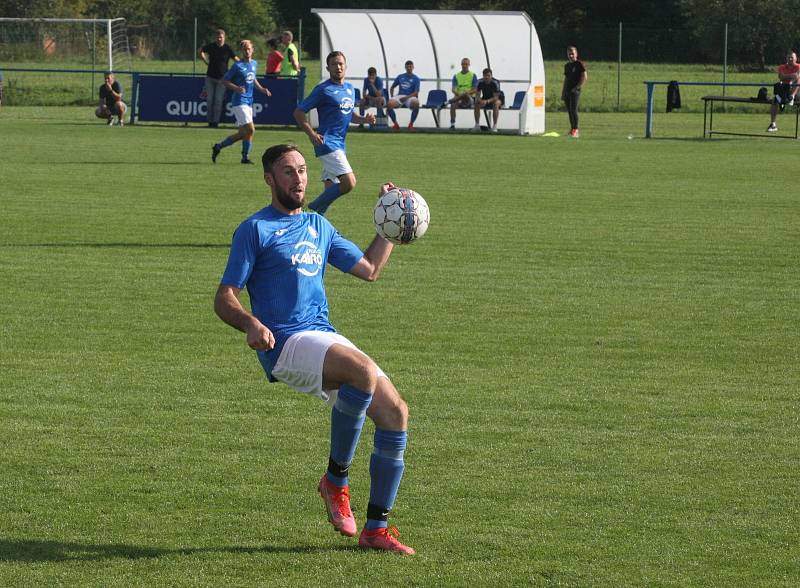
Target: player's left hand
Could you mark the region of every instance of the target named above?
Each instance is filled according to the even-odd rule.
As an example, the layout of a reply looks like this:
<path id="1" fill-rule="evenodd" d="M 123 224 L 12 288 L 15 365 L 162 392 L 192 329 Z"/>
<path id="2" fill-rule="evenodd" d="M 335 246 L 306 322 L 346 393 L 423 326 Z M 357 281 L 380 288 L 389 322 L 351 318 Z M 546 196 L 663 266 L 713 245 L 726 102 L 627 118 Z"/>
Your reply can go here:
<path id="1" fill-rule="evenodd" d="M 377 119 L 375 113 L 367 113 L 364 118 L 367 123 L 371 125 L 375 124 Z"/>
<path id="2" fill-rule="evenodd" d="M 389 181 L 381 185 L 379 196 L 381 196 L 385 194 L 396 187 L 392 182 Z"/>
<path id="3" fill-rule="evenodd" d="M 272 94 L 270 90 L 268 88 L 264 87 L 262 91 L 265 95 L 269 97 L 273 95 Z"/>

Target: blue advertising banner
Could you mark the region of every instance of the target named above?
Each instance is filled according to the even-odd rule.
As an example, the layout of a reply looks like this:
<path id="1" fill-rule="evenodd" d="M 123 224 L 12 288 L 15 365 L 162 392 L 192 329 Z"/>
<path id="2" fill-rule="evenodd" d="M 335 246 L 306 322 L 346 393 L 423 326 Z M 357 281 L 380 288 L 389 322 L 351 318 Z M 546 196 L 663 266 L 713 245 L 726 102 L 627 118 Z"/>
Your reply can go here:
<path id="1" fill-rule="evenodd" d="M 205 77 L 184 77 L 142 75 L 138 77 L 138 107 L 135 114 L 140 121 L 207 122 L 206 100 L 204 90 Z M 255 124 L 295 125 L 293 113 L 298 103 L 298 78 L 269 78 L 259 80 L 260 84 L 270 90 L 272 96 L 268 97 L 254 88 L 253 116 Z M 234 123 L 230 102 L 230 91 L 226 95 L 221 122 Z"/>

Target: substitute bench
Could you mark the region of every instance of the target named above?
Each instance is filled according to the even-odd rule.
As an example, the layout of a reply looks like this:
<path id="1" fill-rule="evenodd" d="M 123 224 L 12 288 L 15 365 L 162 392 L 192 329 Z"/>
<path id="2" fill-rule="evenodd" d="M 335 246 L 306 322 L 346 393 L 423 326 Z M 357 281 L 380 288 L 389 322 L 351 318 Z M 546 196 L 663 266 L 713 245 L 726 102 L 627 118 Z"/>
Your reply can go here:
<path id="1" fill-rule="evenodd" d="M 798 125 L 800 122 L 800 108 L 794 106 L 795 114 L 795 127 L 794 136 L 782 135 L 767 135 L 748 133 L 713 130 L 714 102 L 728 102 L 754 104 L 772 104 L 772 100 L 760 100 L 752 98 L 730 96 L 708 95 L 702 97 L 704 104 L 704 120 L 703 137 L 710 137 L 715 134 L 720 135 L 763 136 L 769 136 L 775 138 L 798 139 Z"/>

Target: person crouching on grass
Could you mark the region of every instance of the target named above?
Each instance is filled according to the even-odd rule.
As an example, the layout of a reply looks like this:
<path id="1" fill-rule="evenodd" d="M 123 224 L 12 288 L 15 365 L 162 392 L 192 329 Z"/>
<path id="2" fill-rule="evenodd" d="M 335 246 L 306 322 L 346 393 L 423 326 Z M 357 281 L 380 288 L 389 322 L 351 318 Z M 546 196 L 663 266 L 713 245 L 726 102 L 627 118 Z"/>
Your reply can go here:
<path id="1" fill-rule="evenodd" d="M 253 90 L 254 86 L 261 92 L 267 96 L 271 96 L 271 92 L 257 81 L 257 62 L 252 58 L 254 50 L 253 43 L 249 40 L 241 40 L 240 45 L 242 59 L 233 64 L 223 78 L 223 84 L 232 91 L 232 108 L 238 128 L 236 133 L 213 145 L 212 150 L 212 162 L 215 163 L 222 149 L 242 140 L 242 164 L 253 164 L 249 158 L 255 127 L 253 120 Z"/>
<path id="2" fill-rule="evenodd" d="M 119 126 L 124 126 L 124 115 L 127 109 L 126 105 L 122 100 L 122 88 L 118 81 L 116 81 L 113 72 L 107 71 L 104 75 L 104 84 L 99 87 L 99 105 L 95 112 L 98 118 L 106 119 L 109 126 L 113 125 L 113 116 L 117 116 Z"/>

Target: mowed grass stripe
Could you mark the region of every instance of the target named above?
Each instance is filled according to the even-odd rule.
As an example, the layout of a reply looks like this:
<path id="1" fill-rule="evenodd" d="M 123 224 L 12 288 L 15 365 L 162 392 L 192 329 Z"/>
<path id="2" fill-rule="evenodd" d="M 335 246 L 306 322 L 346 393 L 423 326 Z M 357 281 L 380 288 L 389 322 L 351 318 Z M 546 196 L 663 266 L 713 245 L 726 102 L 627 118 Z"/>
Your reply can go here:
<path id="1" fill-rule="evenodd" d="M 786 157 L 787 142 L 740 139 L 696 140 L 703 119 L 691 114 L 657 118 L 658 139 L 626 139 L 644 124 L 641 115 L 586 115 L 582 139 L 352 133 L 348 148 L 360 185 L 331 209 L 330 218 L 344 234 L 364 246 L 372 236 L 371 209 L 380 183 L 388 179 L 417 189 L 432 206 L 432 228 L 420 242 L 397 249 L 378 284 L 365 284 L 328 268 L 332 322 L 386 368 L 411 405 L 407 472 L 393 520 L 420 556 L 404 559 L 362 552 L 331 531 L 314 488 L 326 461 L 328 408 L 265 380 L 242 336 L 217 320 L 210 306 L 234 226 L 268 198 L 260 169 L 240 169 L 236 149 L 212 167 L 209 145 L 229 131 L 155 126 L 109 129 L 68 108 L 35 114 L 4 108 L 0 141 L 3 215 L 0 219 L 0 425 L 5 443 L 0 479 L 4 534 L 0 547 L 0 578 L 5 584 L 204 585 L 368 585 L 390 578 L 407 585 L 793 585 L 797 583 L 798 352 L 797 199 L 776 162 Z M 353 470 L 354 510 L 361 521 L 366 509 L 372 426 L 366 427 Z M 258 129 L 255 153 L 274 142 L 294 140 L 310 155 L 305 136 L 291 129 Z M 760 124 L 761 115 L 730 115 L 730 124 Z M 309 156 L 311 194 L 318 189 L 319 164 Z M 553 113 L 547 126 L 558 129 L 567 116 Z"/>

